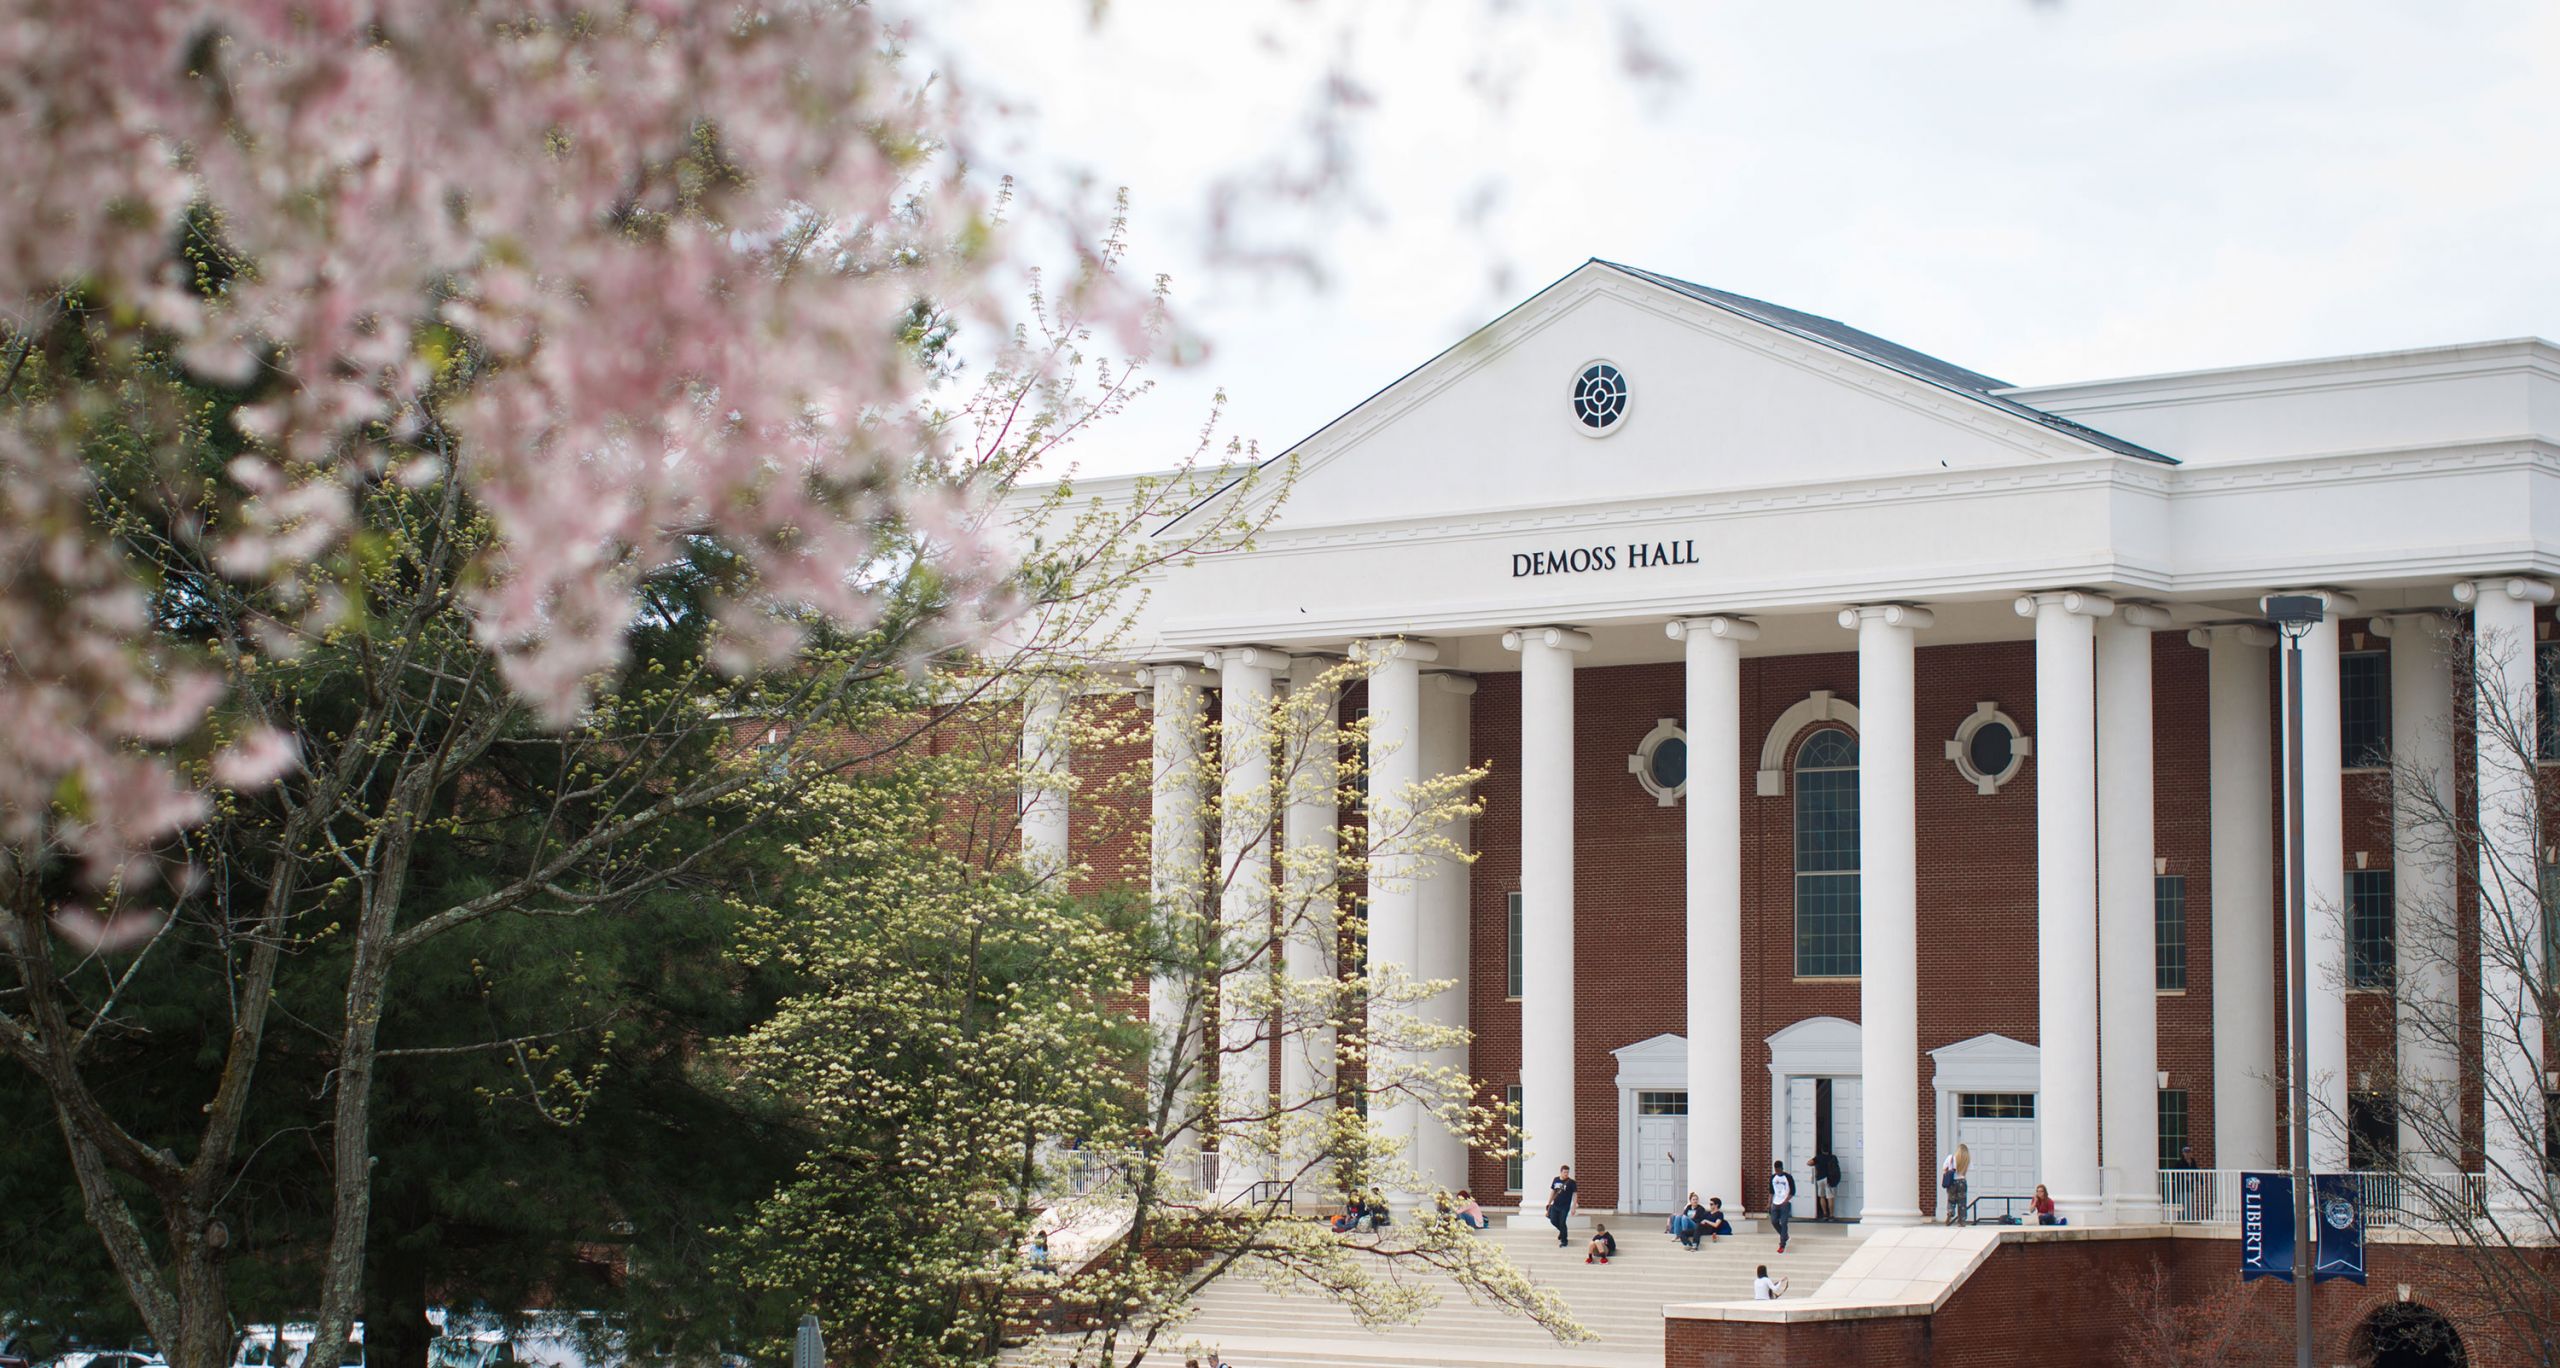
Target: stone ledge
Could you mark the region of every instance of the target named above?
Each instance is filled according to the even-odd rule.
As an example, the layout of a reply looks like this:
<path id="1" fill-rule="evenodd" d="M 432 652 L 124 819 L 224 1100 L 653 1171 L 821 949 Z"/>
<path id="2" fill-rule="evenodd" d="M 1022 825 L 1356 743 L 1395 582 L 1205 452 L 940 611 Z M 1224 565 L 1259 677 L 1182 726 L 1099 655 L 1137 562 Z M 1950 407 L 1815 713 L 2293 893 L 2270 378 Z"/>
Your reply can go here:
<path id="1" fill-rule="evenodd" d="M 1774 1301 L 1731 1301 L 1670 1304 L 1665 1307 L 1665 1319 L 1791 1324 L 1923 1316 L 1935 1313 L 2001 1244 L 2066 1243 L 2172 1238 L 2182 1227 L 2164 1224 L 2096 1226 L 1918 1226 L 1880 1230 L 1868 1237 L 1821 1287 L 1808 1296 Z"/>

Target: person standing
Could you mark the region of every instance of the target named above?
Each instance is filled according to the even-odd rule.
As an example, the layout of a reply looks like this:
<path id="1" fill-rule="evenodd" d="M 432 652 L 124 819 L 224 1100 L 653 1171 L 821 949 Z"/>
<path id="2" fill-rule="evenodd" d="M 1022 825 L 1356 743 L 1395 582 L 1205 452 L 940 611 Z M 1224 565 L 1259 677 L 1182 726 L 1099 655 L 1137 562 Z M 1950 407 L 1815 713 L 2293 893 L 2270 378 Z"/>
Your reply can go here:
<path id="1" fill-rule="evenodd" d="M 1783 1255 L 1787 1250 L 1791 1212 L 1791 1204 L 1795 1189 L 1795 1183 L 1781 1159 L 1773 1161 L 1770 1185 L 1770 1215 L 1771 1223 L 1779 1238 L 1777 1252 Z"/>
<path id="2" fill-rule="evenodd" d="M 1836 1156 L 1826 1148 L 1817 1151 L 1811 1162 L 1811 1171 L 1816 1208 L 1815 1220 L 1828 1222 L 1837 1219 L 1836 1198 L 1841 1172 Z"/>
<path id="3" fill-rule="evenodd" d="M 1547 1219 L 1556 1232 L 1560 1248 L 1569 1246 L 1568 1223 L 1578 1189 L 1569 1164 L 1560 1166 L 1558 1173 L 1551 1181 L 1549 1200 L 1546 1209 Z"/>

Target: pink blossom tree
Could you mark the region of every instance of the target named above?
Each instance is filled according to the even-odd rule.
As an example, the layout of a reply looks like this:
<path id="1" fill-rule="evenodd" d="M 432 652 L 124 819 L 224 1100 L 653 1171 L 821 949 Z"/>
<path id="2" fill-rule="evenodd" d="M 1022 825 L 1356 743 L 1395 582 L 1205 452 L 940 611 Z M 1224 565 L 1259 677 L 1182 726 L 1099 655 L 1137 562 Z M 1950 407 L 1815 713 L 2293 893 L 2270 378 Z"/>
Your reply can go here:
<path id="1" fill-rule="evenodd" d="M 223 1207 L 255 1145 L 248 1127 L 278 979 L 317 943 L 343 948 L 325 1150 L 331 1202 L 313 1355 L 334 1355 L 354 1319 L 366 1241 L 375 1032 L 403 955 L 478 918 L 608 911 L 718 855 L 715 819 L 786 779 L 853 766 L 903 743 L 880 685 L 956 653 L 972 662 L 958 707 L 1108 614 L 1109 589 L 1235 529 L 1134 550 L 1131 535 L 1205 488 L 1181 474 L 1079 518 L 1073 544 L 1018 547 L 1000 524 L 1012 484 L 1144 387 L 1127 367 L 1094 368 L 1096 334 L 1138 350 L 1161 324 L 1160 296 L 1122 285 L 1109 231 L 1079 241 L 1085 266 L 969 389 L 933 363 L 952 318 L 996 320 L 997 208 L 957 175 L 970 150 L 954 93 L 916 70 L 876 6 L 820 0 L 765 6 L 33 0 L 0 25 L 0 296 L 19 305 L 0 329 L 0 839 L 0 1051 L 41 1080 L 95 1229 L 144 1323 L 182 1368 L 229 1361 Z M 182 969 L 212 976 L 211 1057 L 198 1130 L 173 1136 L 131 1127 L 92 1076 L 99 1042 L 133 1029 L 138 999 Z M 470 897 L 429 901 L 411 876 L 414 850 L 460 823 L 482 757 L 538 738 L 575 759 L 508 809 L 538 835 Z M 684 587 L 684 647 L 632 661 L 634 627 L 668 627 L 671 583 Z"/>

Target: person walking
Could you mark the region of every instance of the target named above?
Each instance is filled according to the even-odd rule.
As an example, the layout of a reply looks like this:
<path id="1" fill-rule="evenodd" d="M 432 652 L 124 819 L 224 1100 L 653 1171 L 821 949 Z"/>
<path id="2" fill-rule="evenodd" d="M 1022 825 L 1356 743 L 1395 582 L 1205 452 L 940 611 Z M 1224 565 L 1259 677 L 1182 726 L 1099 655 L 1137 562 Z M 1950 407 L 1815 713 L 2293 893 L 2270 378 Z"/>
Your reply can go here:
<path id="1" fill-rule="evenodd" d="M 1777 1252 L 1782 1255 L 1787 1251 L 1791 1213 L 1791 1204 L 1795 1189 L 1795 1182 L 1781 1159 L 1773 1161 L 1770 1185 L 1770 1221 L 1779 1238 Z"/>
<path id="2" fill-rule="evenodd" d="M 1560 1165 L 1557 1176 L 1551 1180 L 1549 1200 L 1546 1209 L 1547 1220 L 1556 1231 L 1559 1248 L 1569 1247 L 1568 1223 L 1579 1186 L 1572 1176 L 1571 1165 Z"/>

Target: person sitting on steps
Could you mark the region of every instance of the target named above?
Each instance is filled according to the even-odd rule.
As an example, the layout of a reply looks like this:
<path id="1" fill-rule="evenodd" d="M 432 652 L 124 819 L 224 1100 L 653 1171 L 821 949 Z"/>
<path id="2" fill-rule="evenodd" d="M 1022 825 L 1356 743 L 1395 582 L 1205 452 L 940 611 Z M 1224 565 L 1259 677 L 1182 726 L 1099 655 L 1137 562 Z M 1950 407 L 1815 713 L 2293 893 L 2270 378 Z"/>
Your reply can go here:
<path id="1" fill-rule="evenodd" d="M 1589 1242 L 1585 1263 L 1607 1264 L 1617 1251 L 1617 1242 L 1605 1225 L 1594 1221 L 1594 1233 Z"/>
<path id="2" fill-rule="evenodd" d="M 1705 1212 L 1701 1220 L 1701 1229 L 1709 1243 L 1716 1242 L 1720 1237 L 1733 1235 L 1733 1228 L 1722 1206 L 1721 1197 L 1709 1197 L 1707 1201 Z"/>
<path id="3" fill-rule="evenodd" d="M 1771 1278 L 1767 1265 L 1757 1265 L 1753 1295 L 1753 1300 L 1775 1300 L 1783 1297 L 1788 1289 L 1788 1280 L 1782 1277 Z"/>
<path id="4" fill-rule="evenodd" d="M 1456 1194 L 1459 1204 L 1454 1214 L 1457 1220 L 1472 1230 L 1483 1231 L 1488 1227 L 1489 1222 L 1477 1200 L 1473 1198 L 1469 1190 L 1461 1189 Z"/>
<path id="5" fill-rule="evenodd" d="M 1684 1248 L 1693 1251 L 1699 1249 L 1707 1211 L 1695 1191 L 1688 1193 L 1686 1203 L 1671 1217 L 1670 1230 Z"/>

